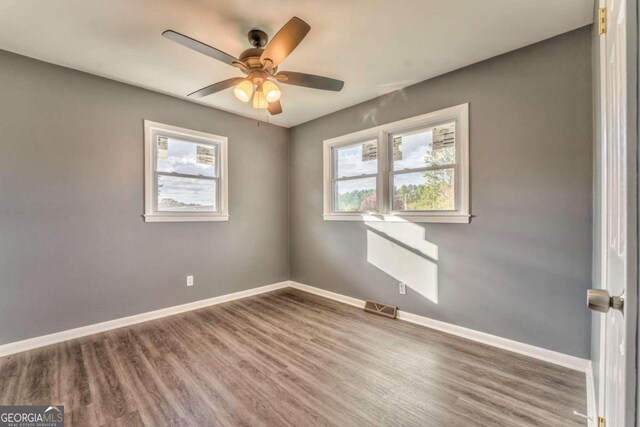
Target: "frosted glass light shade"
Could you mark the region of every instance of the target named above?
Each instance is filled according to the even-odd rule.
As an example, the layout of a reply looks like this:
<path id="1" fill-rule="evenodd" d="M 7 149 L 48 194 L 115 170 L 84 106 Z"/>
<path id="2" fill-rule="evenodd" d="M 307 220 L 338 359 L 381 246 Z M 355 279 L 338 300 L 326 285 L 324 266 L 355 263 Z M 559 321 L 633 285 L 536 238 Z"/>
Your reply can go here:
<path id="1" fill-rule="evenodd" d="M 281 96 L 281 92 L 277 86 L 273 82 L 269 81 L 265 81 L 262 86 L 263 92 L 268 103 L 272 103 L 278 101 Z"/>
<path id="2" fill-rule="evenodd" d="M 243 102 L 248 102 L 251 98 L 252 93 L 253 95 L 253 83 L 248 80 L 244 80 L 238 84 L 234 89 L 234 93 L 237 98 Z"/>

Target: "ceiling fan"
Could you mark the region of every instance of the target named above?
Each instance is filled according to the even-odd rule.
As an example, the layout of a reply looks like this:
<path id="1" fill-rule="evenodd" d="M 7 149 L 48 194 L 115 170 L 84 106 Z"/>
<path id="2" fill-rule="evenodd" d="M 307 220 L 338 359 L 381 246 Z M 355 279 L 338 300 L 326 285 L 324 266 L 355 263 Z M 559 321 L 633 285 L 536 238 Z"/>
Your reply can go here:
<path id="1" fill-rule="evenodd" d="M 249 102 L 253 98 L 253 108 L 266 109 L 273 115 L 280 114 L 282 110 L 280 100 L 281 93 L 274 81 L 281 83 L 323 90 L 336 91 L 341 91 L 345 83 L 339 80 L 315 75 L 296 72 L 284 71 L 278 72 L 278 67 L 300 43 L 310 30 L 310 26 L 299 18 L 294 17 L 285 24 L 269 43 L 267 34 L 263 31 L 255 29 L 248 32 L 249 41 L 253 47 L 246 50 L 237 58 L 208 45 L 172 30 L 167 30 L 162 33 L 163 36 L 177 43 L 235 67 L 241 70 L 247 76 L 228 79 L 203 88 L 189 94 L 188 96 L 200 98 L 234 86 L 234 93 L 238 99 L 244 102 Z"/>

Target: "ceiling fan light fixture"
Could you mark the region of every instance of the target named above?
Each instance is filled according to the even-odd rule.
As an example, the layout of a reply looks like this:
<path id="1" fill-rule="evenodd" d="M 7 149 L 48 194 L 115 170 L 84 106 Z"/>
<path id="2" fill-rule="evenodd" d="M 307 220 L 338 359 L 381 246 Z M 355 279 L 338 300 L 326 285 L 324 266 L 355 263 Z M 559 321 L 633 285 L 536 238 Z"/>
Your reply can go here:
<path id="1" fill-rule="evenodd" d="M 281 96 L 281 92 L 279 88 L 273 82 L 269 81 L 265 81 L 262 86 L 262 90 L 268 103 L 272 103 L 278 101 Z"/>
<path id="2" fill-rule="evenodd" d="M 268 108 L 268 103 L 262 88 L 261 84 L 256 90 L 253 100 L 253 107 L 259 109 L 264 109 Z"/>
<path id="3" fill-rule="evenodd" d="M 297 47 L 302 41 L 310 30 L 310 26 L 299 18 L 293 17 L 278 31 L 270 42 L 264 31 L 253 29 L 248 34 L 249 41 L 253 47 L 245 50 L 237 58 L 211 46 L 185 35 L 172 30 L 163 31 L 162 36 L 185 47 L 236 68 L 246 76 L 230 78 L 210 85 L 186 95 L 193 98 L 200 98 L 211 95 L 226 89 L 233 88 L 235 96 L 241 101 L 247 103 L 251 101 L 254 108 L 259 109 L 267 109 L 270 115 L 277 115 L 283 112 L 280 100 L 282 94 L 278 86 L 274 82 L 302 87 L 338 92 L 342 90 L 344 82 L 339 80 L 311 74 L 287 71 L 278 72 L 278 67 Z"/>
<path id="4" fill-rule="evenodd" d="M 234 89 L 234 94 L 240 101 L 244 102 L 248 102 L 251 98 L 253 91 L 254 87 L 252 82 L 248 80 L 244 80 L 238 84 Z"/>

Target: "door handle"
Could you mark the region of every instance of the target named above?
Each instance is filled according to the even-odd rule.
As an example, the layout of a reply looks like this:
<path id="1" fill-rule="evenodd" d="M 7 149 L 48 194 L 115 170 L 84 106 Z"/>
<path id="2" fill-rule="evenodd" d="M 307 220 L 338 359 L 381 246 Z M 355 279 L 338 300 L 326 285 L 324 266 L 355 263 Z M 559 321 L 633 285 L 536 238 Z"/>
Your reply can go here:
<path id="1" fill-rule="evenodd" d="M 587 292 L 587 305 L 589 309 L 600 312 L 607 313 L 611 307 L 624 312 L 624 297 L 611 297 L 606 289 L 589 289 Z"/>

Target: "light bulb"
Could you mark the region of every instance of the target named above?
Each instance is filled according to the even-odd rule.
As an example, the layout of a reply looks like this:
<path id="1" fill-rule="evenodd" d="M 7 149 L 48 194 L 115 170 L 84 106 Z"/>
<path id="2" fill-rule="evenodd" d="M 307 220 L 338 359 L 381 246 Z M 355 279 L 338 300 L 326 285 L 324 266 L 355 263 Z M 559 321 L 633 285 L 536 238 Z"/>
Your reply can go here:
<path id="1" fill-rule="evenodd" d="M 262 86 L 263 92 L 268 103 L 272 103 L 278 101 L 281 96 L 281 92 L 277 86 L 273 82 L 269 81 L 265 81 Z"/>
<path id="2" fill-rule="evenodd" d="M 255 93 L 253 100 L 253 107 L 259 109 L 264 109 L 268 108 L 268 103 L 265 97 L 264 93 L 262 89 L 262 86 L 258 86 Z"/>
<path id="3" fill-rule="evenodd" d="M 251 98 L 252 93 L 253 95 L 253 83 L 248 80 L 244 80 L 238 84 L 234 89 L 234 93 L 237 98 L 243 102 L 248 102 Z"/>

